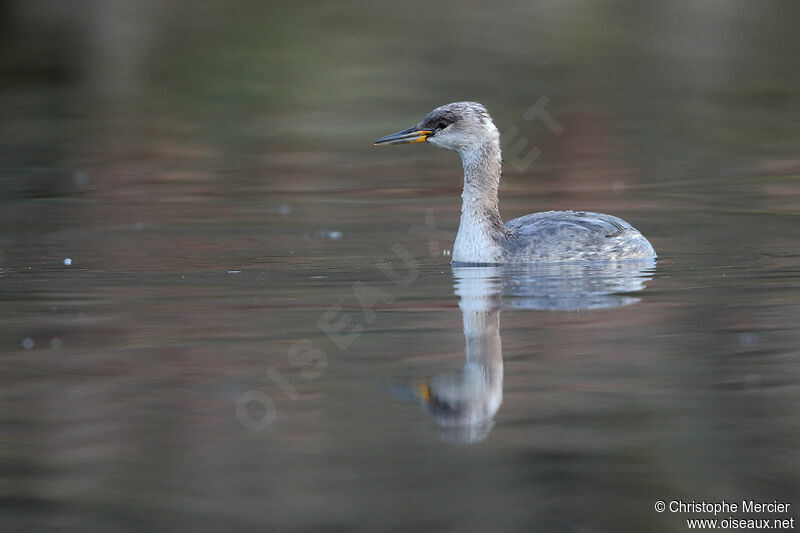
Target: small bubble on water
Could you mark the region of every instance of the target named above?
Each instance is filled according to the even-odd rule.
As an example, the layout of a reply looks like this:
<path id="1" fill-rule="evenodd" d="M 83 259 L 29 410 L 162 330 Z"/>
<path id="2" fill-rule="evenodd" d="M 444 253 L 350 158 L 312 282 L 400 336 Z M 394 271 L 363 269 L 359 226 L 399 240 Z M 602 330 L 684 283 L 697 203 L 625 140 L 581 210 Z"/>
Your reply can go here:
<path id="1" fill-rule="evenodd" d="M 241 273 L 241 270 L 228 270 L 227 273 L 230 274 L 237 274 Z"/>
<path id="2" fill-rule="evenodd" d="M 62 342 L 59 338 L 55 337 L 50 340 L 50 345 L 52 349 L 57 350 L 61 348 L 62 346 Z"/>
<path id="3" fill-rule="evenodd" d="M 282 204 L 277 207 L 276 212 L 281 215 L 288 215 L 292 213 L 292 209 L 290 205 L 286 204 Z"/>
<path id="4" fill-rule="evenodd" d="M 343 237 L 343 233 L 341 231 L 333 230 L 321 230 L 317 232 L 316 236 L 323 239 L 338 240 Z"/>
<path id="5" fill-rule="evenodd" d="M 66 258 L 63 260 L 63 264 L 67 266 L 70 266 L 72 263 L 72 259 L 70 258 Z"/>
<path id="6" fill-rule="evenodd" d="M 34 340 L 29 337 L 25 337 L 22 342 L 22 346 L 25 350 L 29 350 L 33 348 L 35 344 Z"/>
<path id="7" fill-rule="evenodd" d="M 752 345 L 758 344 L 760 339 L 758 334 L 752 333 L 743 333 L 739 335 L 738 340 L 739 344 L 743 346 Z"/>
<path id="8" fill-rule="evenodd" d="M 83 187 L 87 185 L 89 181 L 89 175 L 84 171 L 77 171 L 73 176 L 73 181 L 76 186 Z"/>

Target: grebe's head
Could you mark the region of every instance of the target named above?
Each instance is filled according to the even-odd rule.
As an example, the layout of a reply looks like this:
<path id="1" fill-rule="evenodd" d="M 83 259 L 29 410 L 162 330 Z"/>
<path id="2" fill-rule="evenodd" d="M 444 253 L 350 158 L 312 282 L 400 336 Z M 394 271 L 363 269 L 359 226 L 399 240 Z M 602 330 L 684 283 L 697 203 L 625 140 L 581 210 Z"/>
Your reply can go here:
<path id="1" fill-rule="evenodd" d="M 499 133 L 485 107 L 479 103 L 471 102 L 456 102 L 438 107 L 431 112 L 416 126 L 376 140 L 374 144 L 396 144 L 428 142 L 437 146 L 457 151 L 463 155 L 479 149 L 481 145 L 487 141 L 499 142 Z"/>

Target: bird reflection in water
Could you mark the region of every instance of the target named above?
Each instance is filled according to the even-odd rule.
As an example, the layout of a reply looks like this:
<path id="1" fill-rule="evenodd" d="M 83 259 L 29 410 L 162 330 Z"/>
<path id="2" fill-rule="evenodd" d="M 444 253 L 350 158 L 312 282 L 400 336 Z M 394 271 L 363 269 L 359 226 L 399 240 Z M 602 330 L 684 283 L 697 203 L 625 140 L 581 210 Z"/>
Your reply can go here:
<path id="1" fill-rule="evenodd" d="M 461 443 L 474 443 L 487 437 L 493 425 L 493 420 L 503 400 L 503 364 L 499 316 L 502 308 L 560 311 L 574 311 L 607 308 L 635 304 L 641 300 L 635 294 L 643 290 L 650 279 L 655 263 L 648 260 L 641 262 L 614 262 L 514 267 L 453 267 L 455 289 L 463 319 L 463 329 L 466 342 L 466 361 L 461 369 L 438 375 L 413 388 L 413 395 L 436 423 L 442 440 Z"/>

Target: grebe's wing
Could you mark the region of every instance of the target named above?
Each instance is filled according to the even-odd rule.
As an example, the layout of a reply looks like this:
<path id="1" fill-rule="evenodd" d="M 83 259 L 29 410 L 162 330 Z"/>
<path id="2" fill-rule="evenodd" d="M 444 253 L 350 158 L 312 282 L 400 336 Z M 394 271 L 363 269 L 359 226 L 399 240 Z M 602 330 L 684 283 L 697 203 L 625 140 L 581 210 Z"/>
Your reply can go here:
<path id="1" fill-rule="evenodd" d="M 562 233 L 579 234 L 603 236 L 612 235 L 626 229 L 634 229 L 631 225 L 619 218 L 611 215 L 590 212 L 560 211 L 550 211 L 531 214 L 508 221 L 505 225 L 508 229 L 520 235 L 528 235 L 538 233 L 543 233 L 555 235 Z"/>
<path id="2" fill-rule="evenodd" d="M 505 225 L 511 233 L 509 244 L 512 259 L 520 261 L 541 260 L 555 261 L 572 260 L 617 259 L 656 257 L 650 244 L 636 229 L 622 219 L 611 215 L 589 212 L 561 211 L 550 211 L 531 214 L 509 221 Z"/>

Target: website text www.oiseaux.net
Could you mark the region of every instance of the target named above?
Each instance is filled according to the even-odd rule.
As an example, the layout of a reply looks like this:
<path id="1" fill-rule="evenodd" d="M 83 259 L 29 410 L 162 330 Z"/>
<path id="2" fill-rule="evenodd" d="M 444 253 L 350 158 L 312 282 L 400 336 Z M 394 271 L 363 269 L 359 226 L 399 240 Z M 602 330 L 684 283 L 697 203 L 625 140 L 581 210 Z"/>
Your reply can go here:
<path id="1" fill-rule="evenodd" d="M 788 515 L 791 508 L 791 503 L 774 500 L 770 502 L 760 502 L 753 500 L 744 500 L 740 502 L 729 502 L 724 500 L 717 502 L 672 500 L 668 502 L 661 500 L 655 502 L 655 510 L 660 513 L 667 511 L 671 513 L 682 514 L 713 514 L 715 518 L 685 518 L 688 529 L 740 529 L 744 530 L 767 529 L 795 529 L 795 518 Z M 735 513 L 747 513 L 747 517 L 734 517 Z M 785 515 L 776 517 L 774 515 Z"/>

